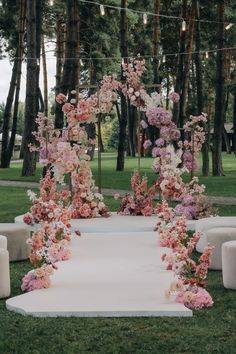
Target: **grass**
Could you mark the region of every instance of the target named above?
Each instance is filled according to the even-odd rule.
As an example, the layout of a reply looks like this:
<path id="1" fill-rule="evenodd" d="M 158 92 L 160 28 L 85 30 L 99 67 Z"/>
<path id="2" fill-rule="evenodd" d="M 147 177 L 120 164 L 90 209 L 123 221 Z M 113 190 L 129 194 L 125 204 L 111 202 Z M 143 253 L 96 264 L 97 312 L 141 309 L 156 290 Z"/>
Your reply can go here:
<path id="1" fill-rule="evenodd" d="M 222 273 L 218 271 L 209 271 L 208 290 L 212 295 L 215 303 L 213 308 L 196 311 L 192 318 L 58 318 L 34 318 L 29 316 L 25 317 L 6 310 L 4 299 L 0 300 L 0 354 L 7 354 L 39 354 L 51 354 L 58 353 L 62 354 L 93 353 L 111 354 L 116 353 L 124 354 L 137 353 L 148 353 L 199 354 L 207 353 L 212 354 L 236 354 L 236 339 L 234 335 L 236 324 L 236 291 L 226 290 L 222 285 Z M 27 197 L 25 188 L 0 187 L 0 222 L 12 222 L 15 216 L 27 211 L 30 205 Z M 11 263 L 11 283 L 12 291 L 11 296 L 21 295 L 20 284 L 23 275 L 31 268 L 28 261 Z M 219 206 L 219 215 L 236 215 L 236 205 L 232 206 Z M 113 211 L 117 209 L 119 202 L 107 197 L 105 201 Z"/>
<path id="2" fill-rule="evenodd" d="M 102 156 L 102 187 L 104 188 L 121 189 L 130 190 L 130 177 L 133 172 L 134 168 L 137 168 L 137 158 L 126 157 L 125 162 L 125 171 L 116 171 L 116 153 L 104 153 Z M 229 155 L 223 152 L 223 161 L 225 173 L 226 175 L 222 177 L 216 177 L 210 176 L 202 178 L 200 170 L 198 174 L 200 182 L 206 184 L 206 192 L 208 195 L 223 196 L 236 196 L 236 160 L 233 154 Z M 0 169 L 0 179 L 5 180 L 35 181 L 39 181 L 41 174 L 41 167 L 38 165 L 35 176 L 29 177 L 21 177 L 21 163 L 13 163 L 11 168 L 5 169 Z M 141 163 L 141 174 L 146 175 L 151 183 L 155 179 L 155 175 L 152 170 L 151 166 L 153 159 L 151 158 L 142 158 Z M 97 157 L 91 162 L 91 166 L 96 182 L 98 173 L 97 166 Z M 186 175 L 183 179 L 188 180 L 189 176 Z M 200 165 L 201 167 L 201 160 Z"/>

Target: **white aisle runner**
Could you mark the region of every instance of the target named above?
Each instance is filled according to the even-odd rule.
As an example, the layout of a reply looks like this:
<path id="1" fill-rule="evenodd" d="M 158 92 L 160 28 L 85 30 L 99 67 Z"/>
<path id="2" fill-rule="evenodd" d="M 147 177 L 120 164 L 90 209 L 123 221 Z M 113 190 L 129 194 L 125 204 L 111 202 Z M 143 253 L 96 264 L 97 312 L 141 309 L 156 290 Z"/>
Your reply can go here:
<path id="1" fill-rule="evenodd" d="M 165 270 L 165 266 L 161 260 L 161 256 L 167 249 L 156 247 L 157 233 L 151 232 L 122 232 L 117 228 L 117 232 L 83 233 L 82 237 L 72 237 L 72 258 L 68 261 L 58 263 L 58 269 L 52 277 L 52 288 L 37 290 L 6 300 L 7 309 L 26 314 L 47 317 L 68 316 L 89 317 L 102 316 L 106 317 L 115 316 L 192 316 L 192 311 L 181 304 L 167 301 L 164 294 L 173 278 L 173 272 Z"/>

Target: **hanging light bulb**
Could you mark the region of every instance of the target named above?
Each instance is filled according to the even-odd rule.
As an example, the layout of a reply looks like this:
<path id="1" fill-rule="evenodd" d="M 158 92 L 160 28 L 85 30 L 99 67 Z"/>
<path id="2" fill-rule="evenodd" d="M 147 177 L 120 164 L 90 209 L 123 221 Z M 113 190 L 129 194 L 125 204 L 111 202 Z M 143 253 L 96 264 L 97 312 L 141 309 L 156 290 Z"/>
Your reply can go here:
<path id="1" fill-rule="evenodd" d="M 101 16 L 104 16 L 105 14 L 105 10 L 104 5 L 100 5 L 100 12 Z"/>
<path id="2" fill-rule="evenodd" d="M 49 5 L 52 6 L 54 5 L 54 0 L 49 0 Z"/>
<path id="3" fill-rule="evenodd" d="M 184 19 L 182 22 L 182 31 L 186 31 L 186 22 Z"/>
<path id="4" fill-rule="evenodd" d="M 209 54 L 207 50 L 205 54 L 206 59 L 210 58 L 209 57 Z"/>
<path id="5" fill-rule="evenodd" d="M 147 15 L 145 12 L 143 15 L 143 21 L 144 25 L 147 25 Z"/>
<path id="6" fill-rule="evenodd" d="M 225 28 L 225 30 L 229 30 L 233 25 L 233 23 L 229 23 Z"/>
<path id="7" fill-rule="evenodd" d="M 166 57 L 167 56 L 163 55 L 162 62 L 165 63 L 166 61 Z"/>

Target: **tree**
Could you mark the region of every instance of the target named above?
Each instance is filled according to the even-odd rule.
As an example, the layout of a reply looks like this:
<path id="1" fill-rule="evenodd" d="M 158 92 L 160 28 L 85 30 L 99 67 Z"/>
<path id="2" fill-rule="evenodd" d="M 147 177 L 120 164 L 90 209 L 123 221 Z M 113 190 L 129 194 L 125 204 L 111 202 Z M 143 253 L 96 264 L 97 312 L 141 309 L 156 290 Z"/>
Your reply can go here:
<path id="1" fill-rule="evenodd" d="M 196 76 L 197 100 L 197 109 L 198 115 L 201 115 L 204 110 L 204 104 L 203 81 L 202 63 L 201 54 L 201 32 L 200 11 L 199 0 L 197 0 L 195 5 L 196 7 L 195 12 L 196 10 L 196 18 L 198 21 L 196 22 L 195 41 L 195 46 L 196 52 L 195 56 Z M 202 146 L 202 160 L 203 158 L 202 172 L 203 176 L 208 176 L 209 172 L 209 152 L 208 137 Z M 205 126 L 205 131 L 207 127 L 208 126 Z"/>
<path id="2" fill-rule="evenodd" d="M 116 171 L 124 171 L 125 148 L 126 138 L 127 116 L 127 103 L 126 98 L 121 91 L 120 98 L 121 113 L 119 117 L 119 134 L 118 149 L 117 162 Z M 127 39 L 127 32 L 128 28 L 127 19 L 127 0 L 121 0 L 121 4 L 120 19 L 120 48 L 121 56 L 126 64 L 127 61 L 128 54 Z M 124 82 L 125 79 L 123 75 L 123 69 L 121 65 L 121 80 Z"/>
<path id="3" fill-rule="evenodd" d="M 222 140 L 224 124 L 224 114 L 225 92 L 225 81 L 224 58 L 225 52 L 221 49 L 224 48 L 224 33 L 225 29 L 224 20 L 224 0 L 218 0 L 217 6 L 218 18 L 218 48 L 216 60 L 216 84 L 215 89 L 216 93 L 215 106 L 214 129 L 213 147 L 212 160 L 212 170 L 214 176 L 220 176 L 224 175 L 222 163 Z"/>
<path id="4" fill-rule="evenodd" d="M 60 92 L 66 95 L 69 94 L 69 100 L 71 96 L 71 90 L 75 90 L 78 86 L 78 82 L 79 78 L 78 71 L 79 66 L 80 54 L 78 51 L 78 44 L 80 40 L 78 28 L 79 17 L 78 4 L 76 0 L 67 0 L 66 7 L 67 12 L 66 31 L 65 57 L 61 79 L 60 86 Z M 64 124 L 64 118 L 63 113 L 61 109 L 61 105 L 57 103 L 56 105 L 55 120 L 55 127 L 61 129 Z M 57 50 L 58 55 L 62 51 Z"/>
<path id="5" fill-rule="evenodd" d="M 24 44 L 25 23 L 26 17 L 26 0 L 20 0 L 19 14 L 18 37 L 18 41 L 17 48 L 15 52 L 14 64 L 12 71 L 12 75 L 5 108 L 3 119 L 3 127 L 1 159 L 1 167 L 4 168 L 9 167 L 14 147 L 17 128 L 18 111 L 21 80 L 21 72 L 23 56 Z M 14 102 L 13 113 L 13 121 L 12 125 L 10 141 L 9 142 L 10 121 L 12 113 L 13 102 Z"/>
<path id="6" fill-rule="evenodd" d="M 27 39 L 27 68 L 26 89 L 25 112 L 25 120 L 23 138 L 23 144 L 24 158 L 22 172 L 22 176 L 29 176 L 34 175 L 36 166 L 36 152 L 32 153 L 29 148 L 29 144 L 34 143 L 34 138 L 32 132 L 36 130 L 36 119 L 39 108 L 39 67 L 37 58 L 41 57 L 40 56 L 41 30 L 41 19 L 42 4 L 41 0 L 27 0 Z"/>

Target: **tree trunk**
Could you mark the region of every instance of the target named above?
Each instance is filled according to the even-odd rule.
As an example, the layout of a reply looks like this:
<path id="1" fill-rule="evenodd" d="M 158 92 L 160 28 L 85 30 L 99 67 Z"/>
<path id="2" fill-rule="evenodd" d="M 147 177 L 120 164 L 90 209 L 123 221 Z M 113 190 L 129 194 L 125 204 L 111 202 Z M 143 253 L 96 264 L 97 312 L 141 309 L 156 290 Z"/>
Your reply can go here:
<path id="1" fill-rule="evenodd" d="M 197 21 L 195 25 L 196 25 L 195 36 L 195 42 L 196 52 L 194 57 L 195 59 L 196 75 L 197 97 L 197 103 L 198 115 L 201 115 L 204 110 L 204 102 L 203 85 L 202 66 L 201 53 L 200 55 L 201 47 L 201 25 L 200 21 Z M 207 136 L 206 139 L 203 145 L 202 146 L 202 175 L 204 176 L 208 176 L 209 172 L 209 146 Z M 196 3 L 196 16 L 197 20 L 200 20 L 200 15 L 199 0 L 197 0 Z M 205 133 L 206 131 L 206 125 L 205 128 Z M 210 119 L 210 117 L 207 118 Z"/>
<path id="2" fill-rule="evenodd" d="M 158 57 L 159 45 L 160 23 L 159 19 L 160 9 L 160 0 L 155 0 L 154 8 L 154 12 L 156 16 L 154 16 L 153 21 L 153 80 L 154 84 L 159 84 L 159 77 L 158 68 L 159 64 Z"/>
<path id="3" fill-rule="evenodd" d="M 62 15 L 57 14 L 56 17 L 56 82 L 55 95 L 58 95 L 60 92 L 60 87 L 62 72 L 63 61 L 64 53 L 64 39 L 63 22 L 61 16 Z"/>
<path id="4" fill-rule="evenodd" d="M 231 76 L 230 70 L 231 66 L 232 50 L 227 50 L 226 52 L 225 50 L 224 60 L 225 80 L 227 80 L 227 82 L 230 82 Z M 224 111 L 224 123 L 226 123 L 226 119 L 229 101 L 230 92 L 229 87 L 229 85 L 228 84 L 225 90 L 225 94 Z M 224 125 L 223 130 L 223 137 L 225 144 L 227 153 L 231 155 L 231 151 L 230 140 Z"/>
<path id="5" fill-rule="evenodd" d="M 236 157 L 236 89 L 235 87 L 233 94 L 233 143 L 234 153 Z"/>
<path id="6" fill-rule="evenodd" d="M 34 175 L 36 166 L 36 154 L 30 152 L 28 144 L 35 142 L 32 132 L 36 130 L 36 124 L 35 120 L 38 112 L 38 73 L 39 69 L 37 63 L 38 46 L 36 41 L 38 37 L 37 30 L 39 26 L 37 23 L 37 18 L 36 18 L 38 14 L 36 8 L 38 9 L 39 4 L 40 0 L 27 0 L 27 68 L 26 89 L 25 112 L 25 121 L 23 137 L 23 144 L 24 158 L 22 172 L 22 176 L 29 176 Z"/>
<path id="7" fill-rule="evenodd" d="M 1 168 L 5 168 L 9 167 L 8 162 L 8 148 L 9 134 L 10 122 L 12 106 L 15 93 L 16 84 L 17 72 L 18 60 L 19 59 L 15 58 L 13 67 L 12 72 L 11 80 L 9 89 L 5 108 L 3 118 L 2 140 L 1 162 Z M 18 55 L 18 51 L 16 51 L 16 58 Z"/>
<path id="8" fill-rule="evenodd" d="M 224 0 L 219 0 L 217 5 L 218 13 L 218 48 L 216 60 L 216 93 L 215 106 L 214 129 L 213 151 L 212 160 L 212 168 L 214 176 L 220 176 L 224 175 L 222 163 L 222 139 L 224 124 L 224 113 L 225 91 L 225 81 L 224 58 L 224 52 L 222 49 L 224 46 L 224 30 L 225 32 L 224 23 Z"/>
<path id="9" fill-rule="evenodd" d="M 226 150 L 228 154 L 231 154 L 231 150 L 230 141 L 226 130 L 224 126 L 223 131 L 223 136 L 225 144 Z"/>
<path id="10" fill-rule="evenodd" d="M 179 124 L 182 129 L 184 122 L 186 118 L 186 114 L 187 96 L 189 80 L 190 66 L 192 55 L 192 47 L 193 43 L 195 12 L 196 7 L 195 4 L 196 0 L 192 0 L 191 12 L 189 21 L 188 32 L 188 42 L 187 44 L 185 57 L 184 64 L 184 68 L 182 82 L 182 90 L 180 98 L 179 119 Z"/>
<path id="11" fill-rule="evenodd" d="M 127 112 L 127 104 L 126 97 L 121 92 L 121 113 L 119 121 L 119 131 L 118 148 L 117 163 L 116 170 L 119 171 L 124 171 L 125 150 L 126 144 Z M 121 57 L 124 58 L 124 61 L 127 62 L 128 53 L 127 42 L 127 0 L 121 0 L 121 4 L 120 17 L 121 15 L 120 22 L 120 45 Z M 121 65 L 121 81 L 124 82 L 125 80 L 123 73 L 123 69 Z"/>
<path id="12" fill-rule="evenodd" d="M 175 92 L 179 93 L 179 95 L 181 95 L 182 85 L 183 76 L 184 62 L 184 55 L 185 49 L 186 35 L 186 31 L 181 30 L 180 35 L 179 53 L 178 57 L 177 72 L 176 77 Z M 179 118 L 180 102 L 174 104 L 173 115 L 173 120 L 178 126 L 179 122 Z M 182 0 L 182 12 L 181 12 L 183 19 L 187 19 L 187 7 L 188 1 L 186 0 Z"/>
<path id="13" fill-rule="evenodd" d="M 47 71 L 47 65 L 46 60 L 45 45 L 44 36 L 42 36 L 42 41 L 41 39 L 42 45 L 42 55 L 43 73 L 44 91 L 44 113 L 47 118 L 48 116 L 48 88 Z"/>
<path id="14" fill-rule="evenodd" d="M 10 87 L 8 97 L 12 92 L 11 102 L 8 102 L 8 111 L 5 119 L 6 119 L 5 129 L 3 124 L 3 141 L 2 152 L 3 152 L 1 161 L 2 159 L 1 167 L 9 167 L 11 158 L 13 153 L 15 142 L 15 138 L 17 130 L 18 108 L 19 103 L 19 99 L 21 79 L 22 58 L 23 54 L 23 46 L 25 29 L 26 13 L 26 0 L 21 0 L 20 3 L 19 28 L 17 53 L 13 68 L 12 79 Z M 9 128 L 9 121 L 11 114 L 12 105 L 14 96 L 13 90 L 15 91 L 15 95 L 13 111 L 13 119 L 10 139 L 8 144 Z M 5 133 L 5 137 L 4 134 L 4 130 L 8 130 Z M 11 87 L 12 83 L 14 87 Z"/>
<path id="15" fill-rule="evenodd" d="M 60 92 L 66 95 L 68 94 L 69 101 L 71 97 L 71 90 L 75 90 L 77 88 L 78 78 L 78 73 L 79 53 L 77 53 L 78 45 L 79 38 L 77 38 L 78 34 L 78 11 L 77 7 L 78 5 L 76 0 L 67 0 L 67 12 L 66 33 L 66 37 L 65 58 L 63 68 L 63 72 L 61 81 L 60 86 Z M 55 118 L 55 127 L 61 129 L 64 125 L 64 116 L 60 104 L 56 103 Z"/>

